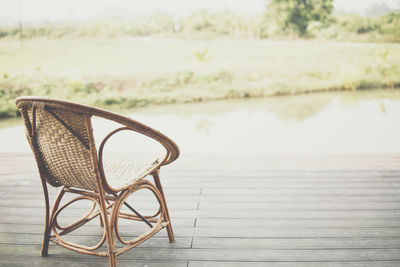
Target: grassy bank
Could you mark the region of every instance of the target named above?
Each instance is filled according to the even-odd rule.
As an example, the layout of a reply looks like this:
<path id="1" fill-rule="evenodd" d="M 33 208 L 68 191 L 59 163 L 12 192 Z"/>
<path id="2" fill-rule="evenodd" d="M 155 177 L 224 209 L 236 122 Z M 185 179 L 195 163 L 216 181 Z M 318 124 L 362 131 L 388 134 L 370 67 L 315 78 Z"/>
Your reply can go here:
<path id="1" fill-rule="evenodd" d="M 21 95 L 44 95 L 72 100 L 113 109 L 123 109 L 153 105 L 202 101 L 235 98 L 260 97 L 337 90 L 355 90 L 359 89 L 400 86 L 400 46 L 394 44 L 350 43 L 307 41 L 283 41 L 217 40 L 203 41 L 189 40 L 117 38 L 113 40 L 107 39 L 82 39 L 68 40 L 54 39 L 50 40 L 32 39 L 25 42 L 21 48 L 17 41 L 3 39 L 0 43 L 0 118 L 13 117 L 18 114 L 14 104 L 14 98 Z"/>

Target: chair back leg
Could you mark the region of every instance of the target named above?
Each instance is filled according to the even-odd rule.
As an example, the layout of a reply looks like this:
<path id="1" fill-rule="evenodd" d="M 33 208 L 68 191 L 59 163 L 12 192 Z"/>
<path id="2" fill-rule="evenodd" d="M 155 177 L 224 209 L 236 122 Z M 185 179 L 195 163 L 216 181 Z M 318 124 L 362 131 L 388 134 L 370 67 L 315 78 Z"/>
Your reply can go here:
<path id="1" fill-rule="evenodd" d="M 46 227 L 46 228 L 43 235 L 42 245 L 41 252 L 41 256 L 44 257 L 48 256 L 48 252 L 50 237 L 50 231 L 51 231 L 50 227 Z"/>
<path id="2" fill-rule="evenodd" d="M 48 191 L 46 182 L 42 179 L 41 178 L 42 183 L 43 191 L 45 202 L 45 228 L 43 236 L 41 252 L 41 256 L 44 257 L 48 256 L 48 249 L 49 245 L 51 228 L 50 225 L 50 211 Z"/>

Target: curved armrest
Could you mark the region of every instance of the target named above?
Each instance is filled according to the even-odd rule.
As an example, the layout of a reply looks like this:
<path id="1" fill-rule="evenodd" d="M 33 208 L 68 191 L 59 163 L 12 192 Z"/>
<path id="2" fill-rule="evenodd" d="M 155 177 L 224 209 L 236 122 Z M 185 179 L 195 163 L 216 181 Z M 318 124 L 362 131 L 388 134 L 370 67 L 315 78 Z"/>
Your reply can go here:
<path id="1" fill-rule="evenodd" d="M 176 160 L 179 156 L 180 152 L 178 146 L 169 138 L 160 132 L 153 129 L 145 125 L 131 119 L 117 115 L 125 119 L 122 122 L 119 118 L 115 119 L 111 118 L 107 118 L 126 126 L 124 127 L 118 128 L 109 133 L 103 140 L 99 148 L 99 154 L 103 149 L 104 145 L 110 137 L 119 132 L 125 130 L 131 130 L 144 135 L 151 138 L 156 141 L 164 147 L 166 151 L 166 154 L 160 165 L 166 165 Z"/>
<path id="2" fill-rule="evenodd" d="M 108 140 L 115 134 L 119 132 L 127 130 L 130 131 L 134 131 L 147 136 L 158 142 L 165 148 L 166 152 L 164 158 L 160 161 L 155 161 L 153 166 L 147 170 L 144 174 L 145 177 L 161 167 L 159 166 L 165 165 L 173 161 L 178 157 L 179 153 L 178 148 L 174 142 L 167 137 L 156 131 L 150 128 L 148 129 L 144 129 L 141 127 L 134 128 L 131 124 L 131 128 L 127 126 L 118 128 L 110 132 L 102 141 L 99 148 L 98 155 L 98 162 L 101 175 L 103 179 L 103 184 L 105 187 L 106 191 L 112 192 L 119 191 L 127 186 L 120 188 L 115 188 L 108 183 L 110 182 L 107 181 L 103 163 L 103 155 L 104 147 Z"/>

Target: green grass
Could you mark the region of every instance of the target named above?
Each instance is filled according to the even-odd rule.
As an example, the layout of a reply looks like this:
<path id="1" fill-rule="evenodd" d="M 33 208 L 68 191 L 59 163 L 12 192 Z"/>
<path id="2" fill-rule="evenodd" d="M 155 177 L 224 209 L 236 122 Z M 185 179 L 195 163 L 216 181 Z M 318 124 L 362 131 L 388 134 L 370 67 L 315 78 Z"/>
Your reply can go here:
<path id="1" fill-rule="evenodd" d="M 18 114 L 14 104 L 14 98 L 20 95 L 47 95 L 115 109 L 123 109 L 153 105 L 191 102 L 235 98 L 259 97 L 339 90 L 351 90 L 400 86 L 400 46 L 393 44 L 375 43 L 350 43 L 310 41 L 222 40 L 183 40 L 144 38 L 117 38 L 115 39 L 76 39 L 72 40 L 54 39 L 31 39 L 24 42 L 22 48 L 16 40 L 0 40 L 0 117 L 13 117 Z"/>

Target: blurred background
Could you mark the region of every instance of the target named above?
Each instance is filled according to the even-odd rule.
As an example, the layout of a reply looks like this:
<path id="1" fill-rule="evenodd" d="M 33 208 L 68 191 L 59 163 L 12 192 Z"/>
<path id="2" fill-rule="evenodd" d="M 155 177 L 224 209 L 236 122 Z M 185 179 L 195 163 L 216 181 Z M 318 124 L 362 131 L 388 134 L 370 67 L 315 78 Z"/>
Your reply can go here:
<path id="1" fill-rule="evenodd" d="M 187 1 L 179 0 L 119 1 L 0 0 L 0 146 L 2 151 L 29 151 L 14 102 L 15 98 L 22 95 L 38 95 L 71 100 L 121 112 L 139 121 L 146 123 L 168 135 L 180 145 L 185 154 L 257 154 L 396 153 L 400 152 L 400 91 L 395 88 L 400 88 L 400 0 L 394 0 L 206 0 Z"/>

